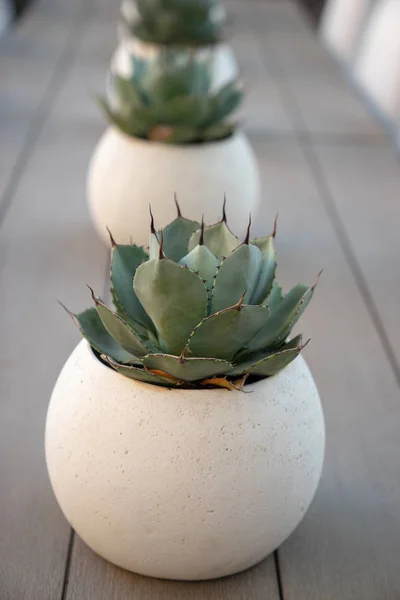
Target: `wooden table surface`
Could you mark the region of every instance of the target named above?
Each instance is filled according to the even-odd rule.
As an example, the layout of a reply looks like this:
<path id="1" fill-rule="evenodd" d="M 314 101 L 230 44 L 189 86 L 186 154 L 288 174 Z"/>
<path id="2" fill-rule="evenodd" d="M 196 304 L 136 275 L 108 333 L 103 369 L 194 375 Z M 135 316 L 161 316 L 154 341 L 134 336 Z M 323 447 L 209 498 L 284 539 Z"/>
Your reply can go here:
<path id="1" fill-rule="evenodd" d="M 77 312 L 89 304 L 86 282 L 101 291 L 106 282 L 107 254 L 91 228 L 85 202 L 85 173 L 91 152 L 104 127 L 91 96 L 103 89 L 105 69 L 116 42 L 117 3 L 104 0 L 43 0 L 35 5 L 18 27 L 0 42 L 0 600 L 395 600 L 400 598 L 400 384 L 399 168 L 389 141 L 346 83 L 333 61 L 325 54 L 298 8 L 287 0 L 231 0 L 226 3 L 235 22 L 231 27 L 232 43 L 244 73 L 248 95 L 242 122 L 255 147 L 262 171 L 264 208 L 254 233 L 270 229 L 275 215 L 279 211 L 279 275 L 285 285 L 312 280 L 319 269 L 326 268 L 315 297 L 302 321 L 302 331 L 313 338 L 305 353 L 320 388 L 327 424 L 327 453 L 322 481 L 310 511 L 297 530 L 276 554 L 246 573 L 215 582 L 181 583 L 152 580 L 122 571 L 96 556 L 71 532 L 54 499 L 46 473 L 43 444 L 44 420 L 51 390 L 60 368 L 79 337 L 55 300 L 60 299 Z"/>

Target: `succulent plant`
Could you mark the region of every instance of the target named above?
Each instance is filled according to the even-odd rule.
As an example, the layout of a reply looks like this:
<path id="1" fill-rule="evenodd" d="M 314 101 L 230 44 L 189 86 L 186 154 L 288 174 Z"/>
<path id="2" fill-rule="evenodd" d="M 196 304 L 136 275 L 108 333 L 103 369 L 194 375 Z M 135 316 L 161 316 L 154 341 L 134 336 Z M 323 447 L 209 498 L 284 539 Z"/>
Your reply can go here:
<path id="1" fill-rule="evenodd" d="M 226 138 L 234 132 L 236 124 L 226 121 L 227 117 L 238 107 L 242 98 L 242 91 L 237 81 L 229 82 L 217 91 L 211 93 L 211 68 L 207 61 L 197 59 L 186 53 L 170 53 L 166 50 L 153 60 L 145 60 L 132 56 L 133 66 L 133 74 L 129 80 L 116 75 L 111 75 L 111 84 L 114 89 L 117 100 L 114 107 L 105 98 L 99 101 L 109 121 L 126 134 L 130 136 L 168 143 L 198 143 Z"/>
<path id="2" fill-rule="evenodd" d="M 121 12 L 126 25 L 133 35 L 144 41 L 157 44 L 194 46 L 214 44 L 221 39 L 222 27 L 224 23 L 224 9 L 217 0 L 136 0 L 136 10 L 129 9 Z"/>
<path id="3" fill-rule="evenodd" d="M 250 240 L 250 223 L 244 242 L 240 241 L 227 226 L 224 203 L 223 219 L 209 227 L 181 216 L 179 209 L 177 218 L 160 232 L 156 231 L 152 217 L 148 254 L 142 247 L 131 245 L 118 245 L 112 238 L 111 289 L 115 312 L 92 292 L 94 306 L 79 314 L 70 314 L 98 358 L 119 373 L 137 380 L 168 387 L 242 387 L 246 379 L 272 376 L 296 358 L 303 348 L 301 334 L 289 340 L 290 333 L 311 299 L 317 280 L 310 286 L 298 284 L 285 295 L 275 279 L 276 259 L 274 247 L 275 228 L 270 236 Z"/>

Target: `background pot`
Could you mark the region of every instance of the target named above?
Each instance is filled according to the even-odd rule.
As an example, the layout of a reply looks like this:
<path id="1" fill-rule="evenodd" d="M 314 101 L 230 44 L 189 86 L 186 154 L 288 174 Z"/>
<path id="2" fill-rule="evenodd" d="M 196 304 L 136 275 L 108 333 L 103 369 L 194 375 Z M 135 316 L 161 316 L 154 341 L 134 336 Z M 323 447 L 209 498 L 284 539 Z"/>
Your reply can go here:
<path id="1" fill-rule="evenodd" d="M 147 246 L 149 231 L 149 203 L 151 204 L 157 227 L 163 227 L 176 217 L 176 210 L 173 200 L 175 191 L 184 217 L 198 219 L 204 211 L 205 222 L 211 224 L 220 219 L 223 199 L 226 193 L 228 223 L 235 233 L 241 236 L 245 234 L 250 211 L 254 217 L 260 201 L 260 185 L 258 169 L 253 151 L 245 135 L 239 132 L 225 140 L 203 144 L 173 145 L 128 137 L 115 128 L 109 127 L 95 149 L 89 168 L 87 190 L 89 207 L 94 225 L 100 236 L 109 244 L 106 226 L 110 229 L 117 243 L 134 243 Z"/>
<path id="2" fill-rule="evenodd" d="M 181 48 L 178 46 L 175 47 L 177 56 L 180 54 L 187 59 L 191 55 L 195 56 L 199 61 L 209 61 L 211 66 L 213 75 L 212 82 L 212 89 L 218 88 L 230 81 L 238 77 L 238 66 L 232 50 L 228 44 L 222 42 L 211 46 L 194 48 L 189 52 L 186 47 Z M 130 77 L 133 71 L 133 67 L 131 57 L 132 54 L 144 59 L 151 60 L 155 58 L 165 49 L 171 52 L 171 47 L 144 42 L 132 36 L 121 39 L 111 60 L 110 69 L 112 73 L 125 77 Z"/>
<path id="3" fill-rule="evenodd" d="M 55 386 L 48 411 L 46 430 L 46 458 L 53 489 L 66 518 L 86 543 L 96 552 L 121 567 L 146 575 L 164 578 L 194 580 L 220 577 L 245 569 L 257 563 L 282 543 L 303 517 L 314 495 L 321 472 L 324 450 L 324 420 L 316 386 L 304 360 L 300 357 L 278 374 L 248 387 L 249 393 L 222 390 L 173 390 L 141 383 L 124 377 L 100 364 L 84 341 L 79 344 L 66 363 Z"/>

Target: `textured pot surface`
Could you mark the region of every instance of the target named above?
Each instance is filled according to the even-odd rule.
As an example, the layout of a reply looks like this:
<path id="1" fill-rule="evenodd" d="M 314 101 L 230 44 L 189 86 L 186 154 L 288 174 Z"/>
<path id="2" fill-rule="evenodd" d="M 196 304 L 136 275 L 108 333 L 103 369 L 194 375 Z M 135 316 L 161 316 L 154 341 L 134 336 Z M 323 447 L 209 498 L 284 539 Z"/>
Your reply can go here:
<path id="1" fill-rule="evenodd" d="M 238 66 L 231 47 L 225 43 L 220 43 L 213 46 L 201 47 L 195 50 L 196 55 L 199 60 L 211 60 L 213 69 L 212 88 L 215 89 L 238 77 Z M 131 58 L 132 54 L 141 58 L 150 60 L 155 58 L 160 52 L 160 46 L 155 44 L 147 43 L 133 37 L 125 37 L 120 42 L 112 58 L 110 67 L 112 72 L 124 77 L 130 77 L 133 72 L 133 66 Z M 179 52 L 179 45 L 176 50 Z"/>
<path id="2" fill-rule="evenodd" d="M 224 141 L 190 145 L 171 145 L 128 137 L 111 126 L 101 138 L 95 150 L 89 167 L 87 189 L 89 208 L 95 228 L 108 245 L 110 239 L 106 230 L 107 226 L 118 243 L 128 243 L 132 240 L 138 245 L 147 245 L 150 225 L 149 203 L 156 220 L 156 226 L 160 228 L 166 225 L 176 217 L 176 209 L 173 199 L 176 192 L 184 217 L 199 220 L 203 212 L 206 223 L 211 224 L 221 219 L 223 197 L 226 193 L 228 223 L 235 233 L 241 236 L 245 234 L 250 211 L 255 218 L 260 198 L 260 185 L 258 169 L 253 151 L 245 135 L 239 132 Z"/>
<path id="3" fill-rule="evenodd" d="M 299 523 L 313 498 L 321 473 L 324 451 L 324 422 L 317 389 L 304 360 L 300 357 L 277 375 L 247 387 L 249 393 L 221 390 L 171 390 L 134 381 L 117 374 L 97 361 L 85 341 L 81 342 L 65 364 L 54 389 L 49 408 L 46 427 L 46 458 L 53 489 L 65 516 L 84 541 L 97 553 L 121 567 L 146 575 L 164 578 L 191 580 L 214 578 L 237 572 L 256 564 L 281 544 Z"/>

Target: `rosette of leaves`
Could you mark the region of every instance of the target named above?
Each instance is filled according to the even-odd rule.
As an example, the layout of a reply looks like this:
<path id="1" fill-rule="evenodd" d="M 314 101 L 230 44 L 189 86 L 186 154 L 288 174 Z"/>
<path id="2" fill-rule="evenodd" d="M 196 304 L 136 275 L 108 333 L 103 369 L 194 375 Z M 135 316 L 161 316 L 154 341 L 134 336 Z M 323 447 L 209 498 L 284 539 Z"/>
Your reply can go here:
<path id="1" fill-rule="evenodd" d="M 202 46 L 214 44 L 221 40 L 225 14 L 222 5 L 216 0 L 136 0 L 135 10 L 122 11 L 122 17 L 126 26 L 134 36 L 146 42 L 163 45 Z"/>
<path id="2" fill-rule="evenodd" d="M 227 120 L 229 116 L 239 105 L 242 99 L 242 89 L 237 81 L 231 81 L 216 91 L 211 91 L 211 69 L 208 61 L 199 60 L 187 54 L 164 51 L 156 59 L 148 61 L 132 56 L 133 66 L 133 73 L 130 80 L 111 74 L 111 84 L 116 100 L 112 104 L 105 99 L 101 99 L 100 103 L 109 121 L 129 136 L 158 141 L 183 144 L 209 142 L 229 137 L 235 130 L 236 124 Z"/>
<path id="3" fill-rule="evenodd" d="M 241 388 L 245 380 L 273 376 L 295 359 L 304 347 L 300 334 L 290 340 L 290 333 L 311 299 L 316 283 L 310 286 L 298 283 L 285 295 L 275 279 L 276 257 L 274 246 L 275 228 L 272 234 L 262 238 L 250 239 L 250 225 L 244 241 L 240 241 L 228 228 L 224 211 L 223 220 L 207 228 L 180 215 L 161 232 L 156 232 L 152 219 L 149 252 L 135 245 L 119 245 L 112 238 L 111 291 L 115 309 L 110 308 L 92 292 L 94 306 L 79 314 L 71 314 L 83 336 L 87 339 L 98 359 L 122 375 L 141 381 L 167 387 L 212 387 Z"/>

